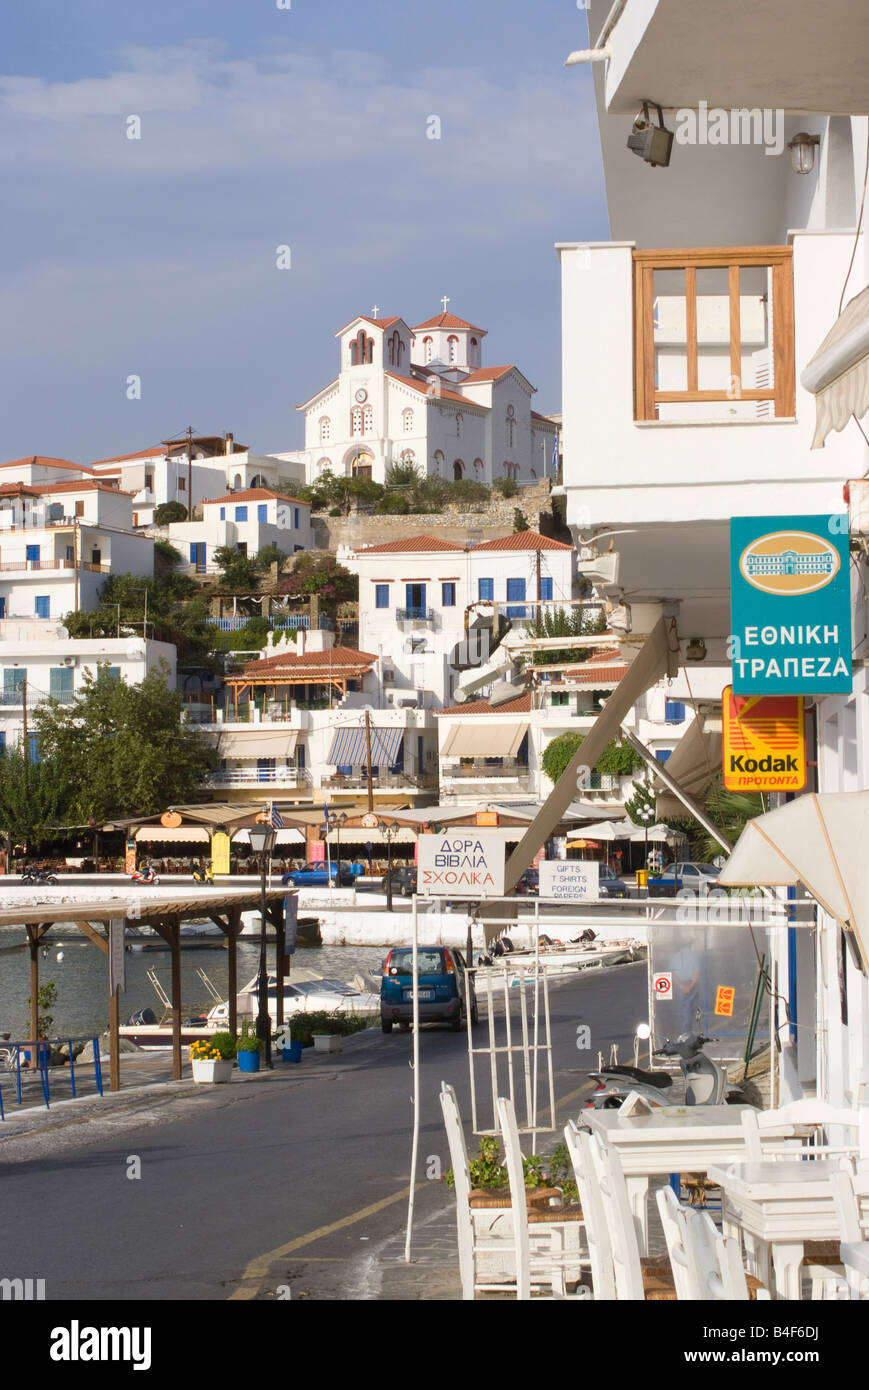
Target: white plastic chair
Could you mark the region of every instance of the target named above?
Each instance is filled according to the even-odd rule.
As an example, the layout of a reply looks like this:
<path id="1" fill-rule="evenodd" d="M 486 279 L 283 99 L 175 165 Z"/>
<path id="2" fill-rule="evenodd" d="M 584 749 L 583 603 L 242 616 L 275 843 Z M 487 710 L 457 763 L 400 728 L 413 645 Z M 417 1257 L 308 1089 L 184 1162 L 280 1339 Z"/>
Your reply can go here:
<path id="1" fill-rule="evenodd" d="M 676 1297 L 672 1274 L 662 1263 L 640 1257 L 639 1236 L 630 1207 L 624 1175 L 616 1149 L 605 1147 L 597 1135 L 592 1135 L 589 1148 L 595 1177 L 600 1194 L 611 1251 L 617 1299 L 621 1301 L 670 1300 Z"/>
<path id="2" fill-rule="evenodd" d="M 715 1226 L 708 1212 L 681 1205 L 670 1186 L 657 1190 L 656 1199 L 667 1242 L 678 1298 L 690 1301 L 747 1301 L 753 1289 L 757 1299 L 768 1299 L 770 1293 L 744 1272 L 739 1241 L 723 1236 Z"/>
<path id="3" fill-rule="evenodd" d="M 484 1252 L 499 1253 L 511 1247 L 502 1239 L 480 1237 L 476 1234 L 470 1204 L 471 1183 L 468 1156 L 454 1089 L 442 1082 L 440 1099 L 447 1136 L 456 1200 L 459 1262 L 463 1300 L 474 1300 L 478 1291 L 504 1291 L 505 1283 L 485 1283 L 478 1274 L 478 1259 Z"/>
<path id="4" fill-rule="evenodd" d="M 865 1123 L 862 1111 L 834 1107 L 826 1102 L 810 1099 L 799 1099 L 774 1110 L 762 1111 L 747 1109 L 740 1115 L 746 1146 L 746 1161 L 757 1162 L 788 1158 L 812 1157 L 816 1158 L 841 1156 L 856 1159 L 860 1153 L 860 1123 Z M 828 1143 L 825 1136 L 831 1126 L 850 1130 L 850 1136 L 844 1143 L 834 1144 Z M 787 1126 L 810 1128 L 815 1132 L 811 1135 L 784 1137 L 771 1133 Z"/>
<path id="5" fill-rule="evenodd" d="M 853 1300 L 869 1300 L 869 1279 L 853 1264 L 853 1254 L 862 1247 L 864 1252 L 869 1245 L 869 1173 L 862 1172 L 856 1175 L 841 1172 L 833 1176 L 832 1182 L 834 1198 L 842 1232 L 842 1256 L 849 1298 Z"/>
<path id="6" fill-rule="evenodd" d="M 688 1301 L 698 1298 L 694 1288 L 686 1243 L 684 1212 L 672 1188 L 668 1185 L 659 1189 L 656 1193 L 656 1201 L 666 1241 L 677 1299 Z"/>
<path id="7" fill-rule="evenodd" d="M 616 1297 L 612 1255 L 604 1210 L 595 1176 L 590 1146 L 592 1137 L 588 1131 L 579 1129 L 571 1120 L 563 1131 L 572 1163 L 585 1223 L 585 1232 L 590 1264 L 594 1298 L 599 1301 L 613 1301 Z"/>

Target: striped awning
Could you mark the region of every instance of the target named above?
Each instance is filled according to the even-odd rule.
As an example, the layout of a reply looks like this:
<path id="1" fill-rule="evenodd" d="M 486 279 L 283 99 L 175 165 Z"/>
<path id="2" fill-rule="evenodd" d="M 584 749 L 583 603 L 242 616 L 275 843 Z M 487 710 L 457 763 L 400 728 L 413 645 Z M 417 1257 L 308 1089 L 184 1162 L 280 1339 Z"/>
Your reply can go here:
<path id="1" fill-rule="evenodd" d="M 365 766 L 367 762 L 367 741 L 365 726 L 348 726 L 338 730 L 334 735 L 330 751 L 326 763 L 336 767 L 353 766 Z M 372 725 L 370 729 L 371 765 L 391 767 L 397 763 L 404 732 L 403 728 L 377 728 Z"/>
<path id="2" fill-rule="evenodd" d="M 849 302 L 802 373 L 801 384 L 816 397 L 816 425 L 812 449 L 823 447 L 826 437 L 833 431 L 841 431 L 852 417 L 859 420 L 869 411 L 869 286 Z"/>

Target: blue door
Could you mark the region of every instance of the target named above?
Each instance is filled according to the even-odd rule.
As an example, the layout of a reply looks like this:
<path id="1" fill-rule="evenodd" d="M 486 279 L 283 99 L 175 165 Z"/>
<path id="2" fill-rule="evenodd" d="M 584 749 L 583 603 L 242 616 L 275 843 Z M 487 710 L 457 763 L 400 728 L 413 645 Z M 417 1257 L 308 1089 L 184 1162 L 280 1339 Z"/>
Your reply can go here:
<path id="1" fill-rule="evenodd" d="M 276 764 L 274 758 L 259 758 L 257 762 L 258 776 L 258 781 L 263 782 L 274 782 L 274 777 Z"/>
<path id="2" fill-rule="evenodd" d="M 407 618 L 426 618 L 426 586 L 422 584 L 414 584 L 408 583 L 406 587 L 406 602 Z"/>
<path id="3" fill-rule="evenodd" d="M 26 560 L 28 564 L 39 564 L 40 560 L 40 546 L 38 545 L 27 545 L 26 550 Z"/>

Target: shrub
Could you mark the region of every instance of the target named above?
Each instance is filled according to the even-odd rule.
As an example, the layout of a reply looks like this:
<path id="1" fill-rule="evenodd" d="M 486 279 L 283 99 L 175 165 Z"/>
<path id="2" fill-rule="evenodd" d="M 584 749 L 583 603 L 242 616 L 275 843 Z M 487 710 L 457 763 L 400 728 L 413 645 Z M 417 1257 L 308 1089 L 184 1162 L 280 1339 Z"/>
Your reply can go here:
<path id="1" fill-rule="evenodd" d="M 503 497 L 508 499 L 516 496 L 519 490 L 518 485 L 514 479 L 505 477 L 494 480 L 493 488 Z"/>
<path id="2" fill-rule="evenodd" d="M 302 1042 L 304 1047 L 313 1046 L 312 1039 L 314 1034 L 333 1034 L 343 1036 L 348 1036 L 368 1028 L 379 1018 L 378 1014 L 339 1012 L 311 1011 L 292 1014 L 287 1024 L 293 1040 Z"/>
<path id="3" fill-rule="evenodd" d="M 188 510 L 184 505 L 176 501 L 171 501 L 159 505 L 154 511 L 154 521 L 157 526 L 164 526 L 176 522 L 186 521 L 188 517 Z"/>

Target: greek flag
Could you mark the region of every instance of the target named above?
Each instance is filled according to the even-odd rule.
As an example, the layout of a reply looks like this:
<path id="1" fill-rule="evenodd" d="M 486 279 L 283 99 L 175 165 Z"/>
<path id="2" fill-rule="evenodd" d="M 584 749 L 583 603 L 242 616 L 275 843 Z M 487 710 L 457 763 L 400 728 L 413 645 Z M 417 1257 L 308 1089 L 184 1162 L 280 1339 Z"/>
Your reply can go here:
<path id="1" fill-rule="evenodd" d="M 283 828 L 284 824 L 282 817 L 273 802 L 270 803 L 269 818 L 269 823 L 272 829 L 276 830 Z"/>
<path id="2" fill-rule="evenodd" d="M 552 466 L 553 474 L 556 474 L 558 469 L 558 435 L 556 431 L 553 441 Z"/>

